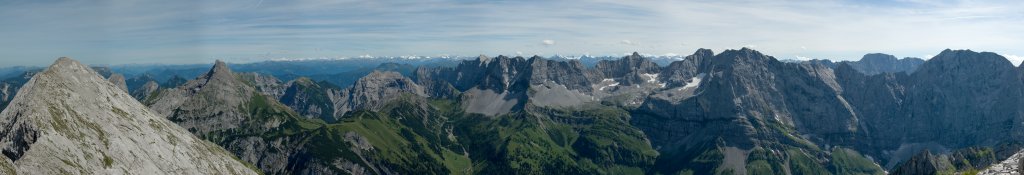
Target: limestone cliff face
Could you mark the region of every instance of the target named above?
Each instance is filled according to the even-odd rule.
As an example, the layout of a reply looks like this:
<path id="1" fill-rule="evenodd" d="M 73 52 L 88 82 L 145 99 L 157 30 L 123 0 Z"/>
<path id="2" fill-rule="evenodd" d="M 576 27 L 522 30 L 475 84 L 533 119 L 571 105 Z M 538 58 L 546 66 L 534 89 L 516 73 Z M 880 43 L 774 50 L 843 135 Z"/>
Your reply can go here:
<path id="1" fill-rule="evenodd" d="M 729 50 L 706 60 L 704 72 L 690 74 L 707 74 L 694 91 L 692 97 L 679 99 L 661 98 L 650 98 L 638 110 L 638 115 L 647 116 L 634 118 L 642 128 L 648 128 L 647 132 L 655 143 L 673 146 L 696 140 L 706 140 L 721 136 L 726 143 L 751 147 L 758 145 L 766 137 L 777 137 L 777 131 L 771 127 L 793 128 L 804 133 L 814 134 L 815 138 L 823 140 L 832 139 L 831 135 L 847 135 L 855 131 L 858 126 L 857 117 L 845 100 L 838 94 L 842 90 L 834 80 L 834 74 L 828 67 L 806 64 L 784 63 L 750 49 Z M 700 69 L 698 65 L 683 68 Z"/>
<path id="2" fill-rule="evenodd" d="M 66 58 L 60 58 L 46 70 L 37 74 L 23 86 L 8 108 L 0 114 L 0 145 L 3 151 L 5 168 L 11 168 L 21 174 L 59 174 L 63 173 L 108 174 L 130 173 L 151 174 L 257 174 L 254 170 L 247 167 L 222 148 L 198 138 L 172 122 L 152 112 L 114 84 L 107 81 L 94 71 L 76 61 Z"/>
<path id="3" fill-rule="evenodd" d="M 407 95 L 418 97 L 426 97 L 426 93 L 423 88 L 410 79 L 396 72 L 383 72 L 375 71 L 355 82 L 352 87 L 346 88 L 336 95 L 330 97 L 334 103 L 335 109 L 334 115 L 336 119 L 339 118 L 349 112 L 356 110 L 368 110 L 375 111 L 381 109 L 387 103 Z"/>
<path id="4" fill-rule="evenodd" d="M 597 63 L 594 69 L 592 69 L 595 75 L 593 81 L 599 81 L 606 78 L 616 78 L 623 86 L 631 86 L 635 84 L 641 84 L 649 79 L 646 74 L 652 74 L 659 73 L 662 68 L 648 58 L 643 57 L 636 52 L 633 53 L 633 54 L 618 60 L 603 60 Z"/>

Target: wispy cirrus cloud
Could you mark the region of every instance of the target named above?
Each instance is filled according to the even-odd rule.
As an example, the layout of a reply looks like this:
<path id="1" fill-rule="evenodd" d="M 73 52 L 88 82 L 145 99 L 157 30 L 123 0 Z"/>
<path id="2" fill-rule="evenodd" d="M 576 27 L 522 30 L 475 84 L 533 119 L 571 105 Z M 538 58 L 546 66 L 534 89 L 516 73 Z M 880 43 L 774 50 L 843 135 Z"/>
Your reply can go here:
<path id="1" fill-rule="evenodd" d="M 668 53 L 689 53 L 698 48 L 726 49 L 753 45 L 771 55 L 799 55 L 816 58 L 857 59 L 864 53 L 881 52 L 899 55 L 917 55 L 934 54 L 945 48 L 959 48 L 1011 53 L 1024 53 L 1018 46 L 1024 45 L 1024 11 L 1024 2 L 974 1 L 823 1 L 807 2 L 785 1 L 490 1 L 427 0 L 423 1 L 325 1 L 311 0 L 143 1 L 110 0 L 106 1 L 22 1 L 0 2 L 0 48 L 0 65 L 42 65 L 59 56 L 72 56 L 89 63 L 111 64 L 124 63 L 192 63 L 223 59 L 231 61 L 247 61 L 286 57 L 325 57 L 369 55 L 427 55 L 450 54 L 462 55 L 528 53 L 559 54 L 566 55 L 588 53 L 597 55 L 638 52 L 657 54 Z"/>

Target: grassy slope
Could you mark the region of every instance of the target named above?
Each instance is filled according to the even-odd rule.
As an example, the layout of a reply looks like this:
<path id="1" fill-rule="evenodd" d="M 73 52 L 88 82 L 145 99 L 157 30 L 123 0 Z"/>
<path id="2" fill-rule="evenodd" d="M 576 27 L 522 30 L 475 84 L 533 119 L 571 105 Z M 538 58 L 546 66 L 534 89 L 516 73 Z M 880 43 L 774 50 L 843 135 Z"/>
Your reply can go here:
<path id="1" fill-rule="evenodd" d="M 468 115 L 457 120 L 455 134 L 459 136 L 461 143 L 468 148 L 476 169 L 478 174 L 641 174 L 652 165 L 657 154 L 647 142 L 641 132 L 627 124 L 626 112 L 615 108 L 568 110 L 529 110 L 492 118 L 478 115 Z"/>

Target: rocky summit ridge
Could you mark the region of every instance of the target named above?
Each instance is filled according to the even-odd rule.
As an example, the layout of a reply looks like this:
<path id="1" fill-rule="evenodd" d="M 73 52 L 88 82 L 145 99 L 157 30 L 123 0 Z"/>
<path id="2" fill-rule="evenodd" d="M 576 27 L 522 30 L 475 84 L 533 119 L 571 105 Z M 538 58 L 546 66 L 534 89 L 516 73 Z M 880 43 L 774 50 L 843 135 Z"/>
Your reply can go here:
<path id="1" fill-rule="evenodd" d="M 7 108 L 0 115 L 0 145 L 3 151 L 1 174 L 256 174 L 255 171 L 220 147 L 196 137 L 172 122 L 152 112 L 116 85 L 104 79 L 95 71 L 70 58 L 60 58 L 45 70 L 37 74 L 23 86 Z"/>

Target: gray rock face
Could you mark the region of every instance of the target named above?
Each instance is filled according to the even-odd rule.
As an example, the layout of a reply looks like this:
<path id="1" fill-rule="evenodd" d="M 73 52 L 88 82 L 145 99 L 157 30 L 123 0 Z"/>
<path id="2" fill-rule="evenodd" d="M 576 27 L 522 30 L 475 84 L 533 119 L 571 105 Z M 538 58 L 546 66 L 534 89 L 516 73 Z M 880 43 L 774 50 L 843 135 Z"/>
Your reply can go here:
<path id="1" fill-rule="evenodd" d="M 336 109 L 335 105 L 337 102 L 331 97 L 335 97 L 340 100 L 341 96 L 341 90 L 336 87 L 323 85 L 307 78 L 299 78 L 288 83 L 283 95 L 278 99 L 281 103 L 288 106 L 300 114 L 309 118 L 317 118 L 328 122 L 332 122 L 336 121 L 336 115 L 335 111 Z"/>
<path id="2" fill-rule="evenodd" d="M 597 63 L 597 64 L 593 70 L 595 75 L 594 79 L 591 81 L 600 81 L 606 78 L 613 78 L 624 86 L 631 86 L 635 84 L 642 84 L 650 79 L 643 74 L 655 74 L 660 72 L 661 68 L 649 59 L 641 56 L 636 51 L 632 55 L 624 57 L 623 59 L 615 60 L 603 60 Z"/>
<path id="3" fill-rule="evenodd" d="M 906 131 L 907 137 L 918 139 L 935 140 L 954 147 L 960 147 L 975 144 L 991 145 L 1005 139 L 1007 132 L 1014 138 L 1020 139 L 1024 134 L 1023 125 L 1016 125 L 1012 123 L 1020 123 L 1024 114 L 1024 88 L 1023 78 L 1008 60 L 998 54 L 987 52 L 980 53 L 967 50 L 952 51 L 947 49 L 923 65 L 911 76 L 907 86 L 910 90 L 908 94 L 907 104 L 908 114 L 905 119 L 911 123 L 921 130 Z M 949 128 L 963 128 L 958 130 Z"/>
<path id="4" fill-rule="evenodd" d="M 663 69 L 659 78 L 667 83 L 670 87 L 683 86 L 692 82 L 690 81 L 700 73 L 706 72 L 710 65 L 708 64 L 714 55 L 713 51 L 706 49 L 699 49 L 692 55 L 686 57 L 680 61 L 673 62 Z"/>
<path id="5" fill-rule="evenodd" d="M 0 131 L 0 145 L 6 160 L 2 163 L 8 173 L 13 169 L 22 174 L 59 174 L 63 173 L 106 174 L 132 173 L 149 174 L 257 174 L 253 170 L 236 160 L 222 148 L 197 138 L 168 120 L 153 113 L 122 90 L 104 79 L 94 71 L 76 61 L 66 58 L 60 58 L 46 70 L 36 75 L 23 86 L 8 108 L 0 114 L 0 125 L 5 126 Z"/>
<path id="6" fill-rule="evenodd" d="M 263 138 L 259 135 L 269 132 L 288 120 L 291 114 L 287 108 L 274 100 L 259 93 L 252 85 L 248 84 L 230 70 L 224 62 L 217 61 L 209 72 L 189 81 L 181 86 L 174 88 L 161 90 L 158 96 L 145 100 L 154 112 L 166 117 L 200 137 L 217 143 L 243 160 L 254 164 L 266 173 L 280 173 L 287 172 L 288 156 L 295 153 L 299 147 L 293 139 L 301 139 L 287 137 Z M 230 133 L 242 133 L 240 137 L 224 138 L 235 134 Z M 252 114 L 257 111 L 264 111 L 260 117 Z M 269 150 L 278 150 L 272 153 L 266 151 Z"/>
<path id="7" fill-rule="evenodd" d="M 247 85 L 232 73 L 223 62 L 218 61 L 209 72 L 179 87 L 165 90 L 152 101 L 148 100 L 150 108 L 162 116 L 166 116 L 183 127 L 197 133 L 206 133 L 238 127 L 246 118 L 243 112 L 237 108 L 251 100 L 254 95 L 259 95 L 253 87 Z M 193 111 L 206 113 L 208 115 L 176 115 L 177 111 Z M 204 96 L 211 96 L 211 98 L 200 98 Z M 205 134 L 197 134 L 201 137 L 205 137 Z"/>
<path id="8" fill-rule="evenodd" d="M 1020 152 L 1001 162 L 992 165 L 979 172 L 978 174 L 985 175 L 1017 175 L 1024 174 L 1024 152 Z"/>
<path id="9" fill-rule="evenodd" d="M 1024 96 L 1021 73 L 1004 58 L 994 53 L 979 53 L 967 50 L 947 50 L 922 65 L 912 74 L 894 73 L 865 76 L 851 71 L 849 66 L 839 66 L 838 71 L 845 87 L 857 87 L 843 93 L 863 117 L 863 129 L 857 137 L 867 141 L 862 148 L 889 165 L 902 161 L 900 156 L 890 153 L 901 145 L 911 143 L 934 143 L 943 147 L 953 149 L 971 146 L 985 146 L 1006 142 L 1021 141 L 1021 129 L 1020 122 L 1024 103 L 1020 97 Z"/>
<path id="10" fill-rule="evenodd" d="M 900 72 L 913 73 L 919 66 L 925 62 L 923 59 L 910 57 L 902 59 L 898 59 L 894 56 L 886 54 L 876 53 L 864 55 L 860 61 L 845 62 L 858 71 L 867 75 L 874 75 L 884 73 L 893 73 Z"/>
<path id="11" fill-rule="evenodd" d="M 350 87 L 343 90 L 336 95 L 329 95 L 335 106 L 334 113 L 335 119 L 344 115 L 349 112 L 362 109 L 374 111 L 383 107 L 384 104 L 393 100 L 398 99 L 405 95 L 411 95 L 421 97 L 426 97 L 426 93 L 423 88 L 410 79 L 396 72 L 383 72 L 375 71 L 358 80 Z"/>
<path id="12" fill-rule="evenodd" d="M 706 75 L 692 97 L 683 99 L 650 98 L 638 110 L 634 119 L 638 127 L 645 130 L 654 145 L 664 146 L 669 150 L 693 142 L 708 141 L 720 136 L 728 144 L 747 149 L 755 146 L 759 146 L 764 137 L 778 137 L 777 131 L 766 126 L 793 128 L 803 132 L 815 134 L 824 139 L 831 135 L 844 135 L 855 131 L 857 127 L 857 118 L 850 107 L 838 93 L 842 90 L 837 87 L 831 69 L 821 66 L 780 62 L 770 57 L 749 49 L 726 51 L 706 61 L 705 72 L 700 72 Z M 834 125 L 821 125 L 827 123 Z"/>

